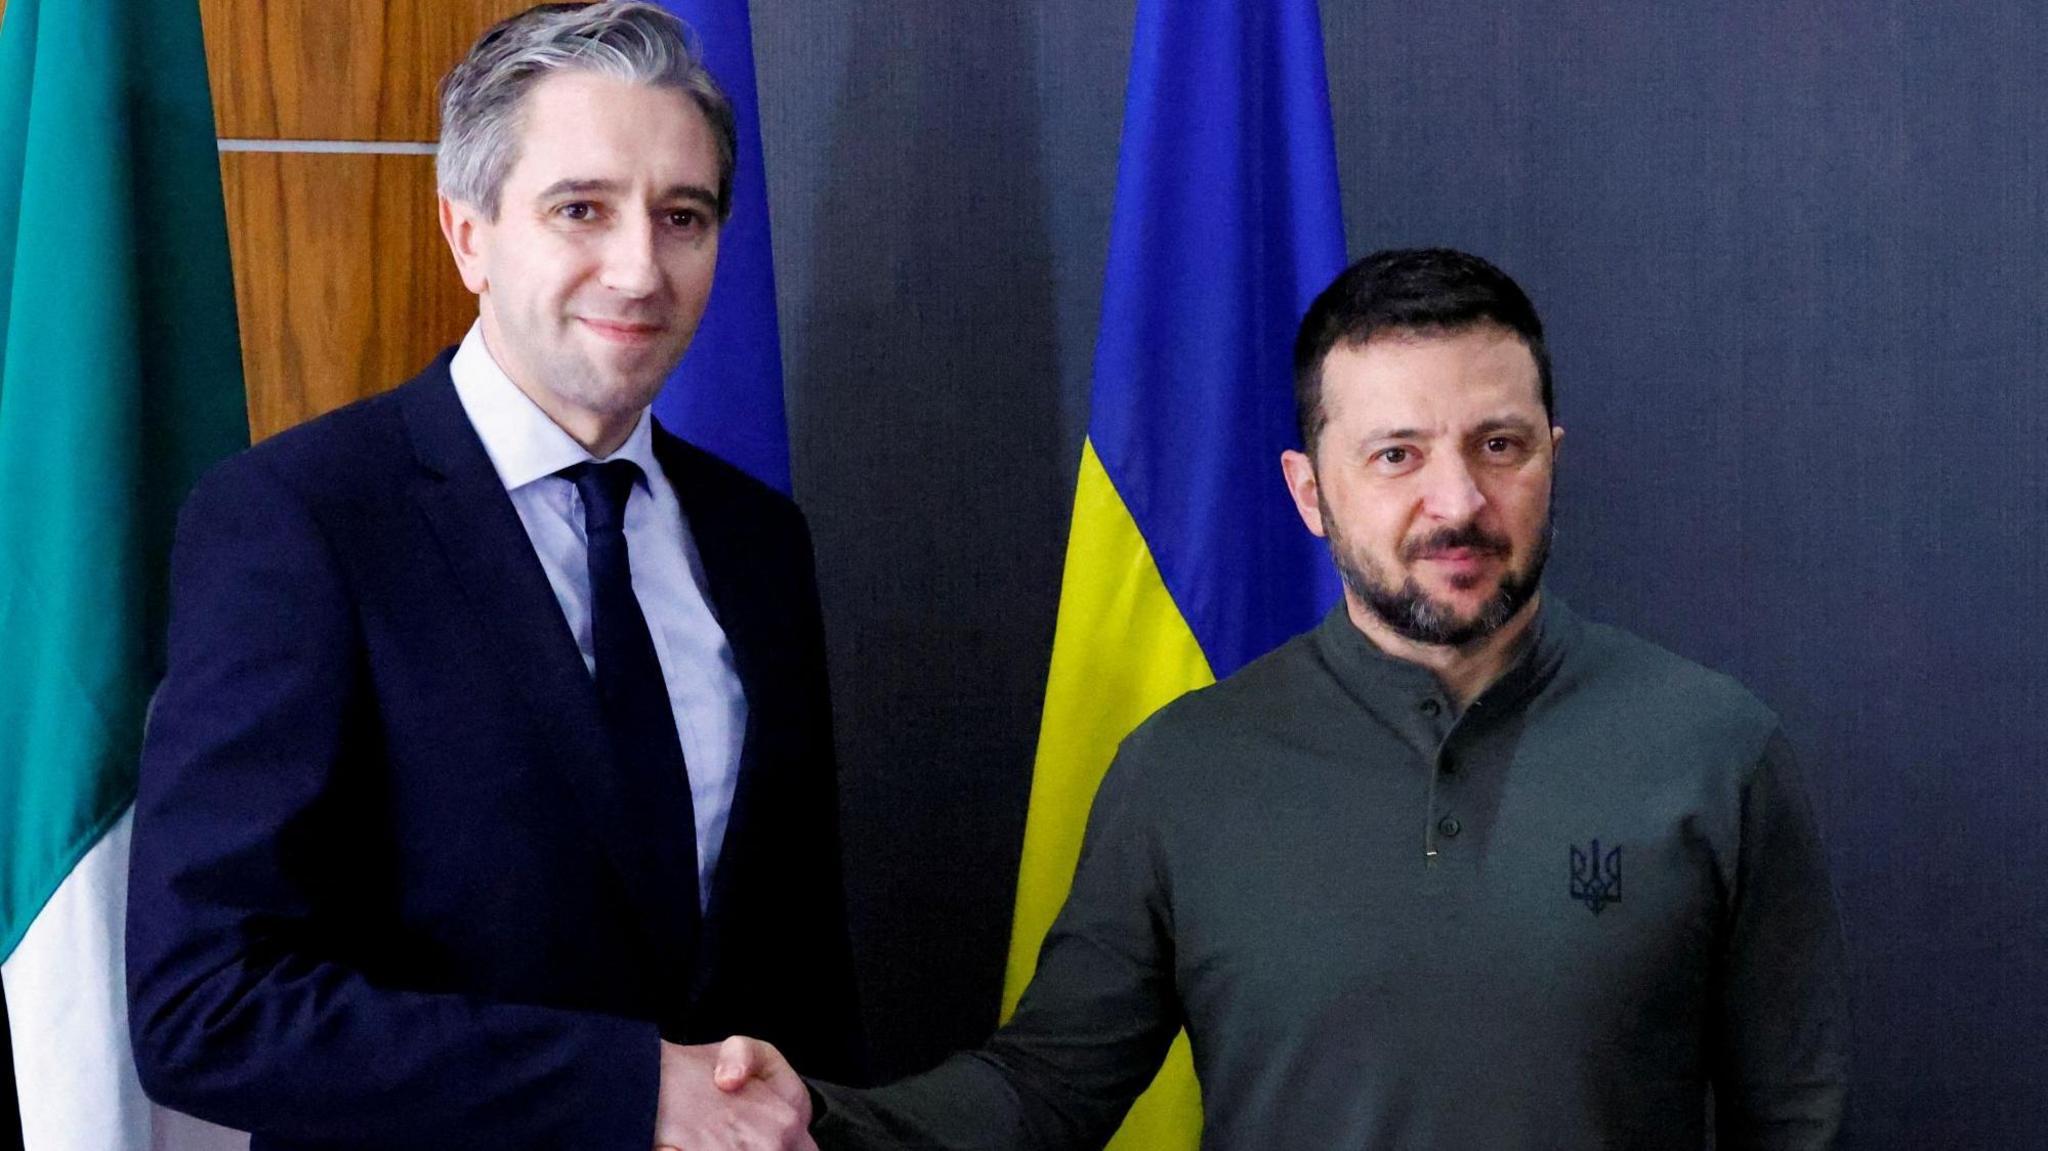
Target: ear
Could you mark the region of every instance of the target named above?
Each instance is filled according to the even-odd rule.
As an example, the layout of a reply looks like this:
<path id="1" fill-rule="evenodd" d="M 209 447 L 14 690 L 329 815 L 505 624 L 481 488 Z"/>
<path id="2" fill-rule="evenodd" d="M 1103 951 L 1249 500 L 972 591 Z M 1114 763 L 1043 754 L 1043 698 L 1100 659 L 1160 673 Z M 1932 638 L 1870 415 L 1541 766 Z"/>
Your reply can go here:
<path id="1" fill-rule="evenodd" d="M 1319 488 L 1313 460 L 1302 451 L 1288 450 L 1282 453 L 1280 459 L 1284 478 L 1298 514 L 1309 531 L 1317 537 L 1324 537 L 1326 533 L 1319 497 Z"/>
<path id="2" fill-rule="evenodd" d="M 1565 431 L 1561 426 L 1553 425 L 1550 429 L 1552 443 L 1553 465 L 1560 450 Z"/>
<path id="3" fill-rule="evenodd" d="M 471 292 L 481 296 L 489 287 L 484 258 L 487 235 L 486 222 L 476 207 L 453 199 L 443 192 L 437 195 L 439 223 L 465 286 Z"/>

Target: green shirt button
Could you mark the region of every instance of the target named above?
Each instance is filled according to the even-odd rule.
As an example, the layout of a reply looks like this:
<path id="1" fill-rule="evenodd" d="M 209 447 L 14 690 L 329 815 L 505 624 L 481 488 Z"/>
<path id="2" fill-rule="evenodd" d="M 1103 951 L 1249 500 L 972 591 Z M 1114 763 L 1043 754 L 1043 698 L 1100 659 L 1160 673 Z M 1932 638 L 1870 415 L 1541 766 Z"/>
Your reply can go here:
<path id="1" fill-rule="evenodd" d="M 1462 827 L 1461 823 L 1453 816 L 1445 816 L 1439 821 L 1438 828 L 1439 833 L 1447 838 L 1453 838 L 1460 834 Z"/>

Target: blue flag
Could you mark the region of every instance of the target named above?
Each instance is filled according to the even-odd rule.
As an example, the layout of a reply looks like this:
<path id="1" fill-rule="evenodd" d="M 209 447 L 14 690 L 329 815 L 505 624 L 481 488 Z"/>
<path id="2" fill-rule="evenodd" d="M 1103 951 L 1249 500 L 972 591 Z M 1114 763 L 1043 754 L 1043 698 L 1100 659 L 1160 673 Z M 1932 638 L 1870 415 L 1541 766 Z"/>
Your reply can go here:
<path id="1" fill-rule="evenodd" d="M 1303 529 L 1281 479 L 1279 452 L 1298 445 L 1291 395 L 1291 351 L 1297 323 L 1311 301 L 1345 265 L 1345 247 L 1318 10 L 1313 0 L 1148 0 L 1139 6 L 1094 373 L 1089 439 L 1154 555 L 1166 584 L 1218 678 L 1311 625 L 1338 596 L 1337 581 L 1322 542 Z"/>
<path id="2" fill-rule="evenodd" d="M 697 32 L 705 62 L 732 102 L 738 133 L 731 217 L 722 231 L 716 279 L 703 321 L 689 350 L 652 407 L 666 428 L 736 465 L 785 493 L 790 491 L 788 442 L 783 391 L 780 342 L 751 36 L 746 0 L 663 0 Z"/>

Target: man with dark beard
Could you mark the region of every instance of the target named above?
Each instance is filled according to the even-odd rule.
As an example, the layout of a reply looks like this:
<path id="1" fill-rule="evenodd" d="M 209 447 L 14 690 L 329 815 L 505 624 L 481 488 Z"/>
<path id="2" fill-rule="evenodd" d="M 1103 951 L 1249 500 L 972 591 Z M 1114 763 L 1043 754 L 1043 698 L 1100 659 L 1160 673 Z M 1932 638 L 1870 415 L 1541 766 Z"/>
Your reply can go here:
<path id="1" fill-rule="evenodd" d="M 1327 539 L 1347 591 L 1322 624 L 1217 685 L 1168 705 L 1125 741 L 1097 796 L 1073 888 L 1013 1019 L 984 1047 L 892 1087 L 863 1092 L 814 1083 L 820 1147 L 1084 1148 L 1102 1145 L 1185 1026 L 1205 1100 L 1204 1148 L 1703 1148 L 1826 1148 L 1839 1127 L 1847 1062 L 1840 932 L 1811 813 L 1776 718 L 1737 684 L 1620 631 L 1580 620 L 1541 587 L 1559 442 L 1543 328 L 1523 291 L 1495 267 L 1462 252 L 1381 252 L 1348 269 L 1310 308 L 1295 348 L 1296 395 L 1306 452 L 1286 452 L 1281 465 L 1305 526 Z M 728 1045 L 723 1083 L 791 1074 L 770 1046 Z"/>

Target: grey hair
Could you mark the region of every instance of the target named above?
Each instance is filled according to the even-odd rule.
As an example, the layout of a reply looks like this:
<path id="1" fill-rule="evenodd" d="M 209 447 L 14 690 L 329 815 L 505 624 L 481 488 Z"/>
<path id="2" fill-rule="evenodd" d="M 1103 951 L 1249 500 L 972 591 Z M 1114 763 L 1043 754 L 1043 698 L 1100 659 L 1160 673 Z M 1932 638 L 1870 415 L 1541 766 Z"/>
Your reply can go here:
<path id="1" fill-rule="evenodd" d="M 447 196 L 480 207 L 489 220 L 498 217 L 503 185 L 518 159 L 521 113 L 526 95 L 539 81 L 559 70 L 579 70 L 628 82 L 676 89 L 687 95 L 706 116 L 717 147 L 719 168 L 717 208 L 721 222 L 729 216 L 737 131 L 730 102 L 702 62 L 693 31 L 677 17 L 648 0 L 603 0 L 595 4 L 545 3 L 504 20 L 487 30 L 440 84 L 441 133 L 437 159 L 438 187 Z"/>

